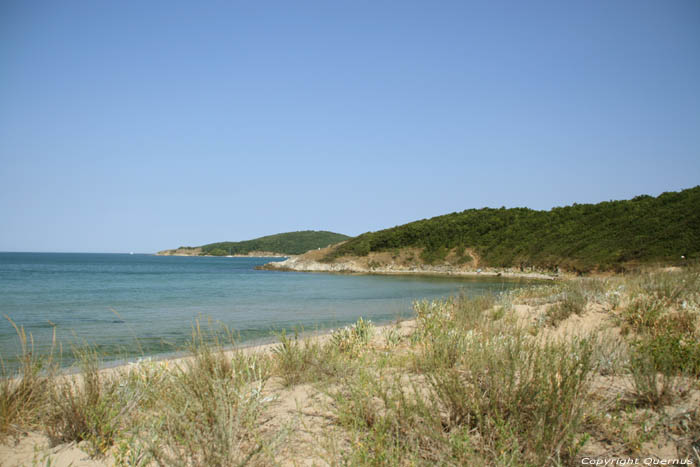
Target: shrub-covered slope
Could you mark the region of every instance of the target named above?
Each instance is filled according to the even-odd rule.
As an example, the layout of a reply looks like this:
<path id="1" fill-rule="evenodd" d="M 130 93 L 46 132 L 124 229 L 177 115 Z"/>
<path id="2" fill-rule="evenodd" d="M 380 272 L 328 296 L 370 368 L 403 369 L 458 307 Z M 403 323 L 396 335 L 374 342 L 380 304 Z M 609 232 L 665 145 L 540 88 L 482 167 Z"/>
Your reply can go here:
<path id="1" fill-rule="evenodd" d="M 381 231 L 365 233 L 346 242 L 331 251 L 325 258 L 328 262 L 340 256 L 363 256 L 369 253 L 408 247 L 423 247 L 422 259 L 429 264 L 443 260 L 450 249 L 470 248 L 478 254 L 481 265 L 496 267 L 515 266 L 549 268 L 557 266 L 572 270 L 616 269 L 628 264 L 658 262 L 678 262 L 683 254 L 691 259 L 700 256 L 700 186 L 678 192 L 666 192 L 657 197 L 642 195 L 630 200 L 612 201 L 595 204 L 577 204 L 540 211 L 525 208 L 473 209 L 414 222 Z"/>
<path id="2" fill-rule="evenodd" d="M 231 255 L 244 255 L 254 251 L 261 251 L 285 254 L 300 254 L 313 249 L 322 248 L 349 239 L 346 235 L 325 231 L 313 231 L 309 230 L 276 234 L 245 241 L 235 242 L 222 242 L 209 244 L 201 246 L 201 254 L 218 256 Z"/>

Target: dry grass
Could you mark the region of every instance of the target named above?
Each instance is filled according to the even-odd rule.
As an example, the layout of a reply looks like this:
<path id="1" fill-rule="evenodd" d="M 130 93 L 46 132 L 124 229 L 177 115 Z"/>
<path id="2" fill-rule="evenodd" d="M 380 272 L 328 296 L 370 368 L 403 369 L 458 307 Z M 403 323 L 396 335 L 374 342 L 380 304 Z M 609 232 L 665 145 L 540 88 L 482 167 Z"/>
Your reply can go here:
<path id="1" fill-rule="evenodd" d="M 79 375 L 58 375 L 51 359 L 38 359 L 31 350 L 31 337 L 16 327 L 23 351 L 19 373 L 5 376 L 0 383 L 1 432 L 5 437 L 43 426 L 53 443 L 79 442 L 94 458 L 107 456 L 116 465 L 263 465 L 310 463 L 340 465 L 572 465 L 582 457 L 657 455 L 700 462 L 700 417 L 699 282 L 696 268 L 595 279 L 582 278 L 498 295 L 415 303 L 415 327 L 388 327 L 378 333 L 372 324 L 362 320 L 323 339 L 279 335 L 279 344 L 266 354 L 232 350 L 233 338 L 227 330 L 206 331 L 195 325 L 188 358 L 177 362 L 143 360 L 107 374 L 99 370 L 99 355 L 89 348 L 78 349 Z M 277 398 L 301 388 L 325 397 L 303 397 L 313 407 L 299 408 L 297 415 L 324 428 L 305 426 L 302 438 L 311 457 L 300 459 L 285 457 L 297 449 L 279 449 L 292 415 L 274 409 Z M 595 314 L 605 313 L 605 321 L 589 335 L 557 333 Z M 532 322 L 541 322 L 540 332 L 532 332 Z M 524 320 L 523 309 L 532 314 Z"/>
<path id="2" fill-rule="evenodd" d="M 47 357 L 37 356 L 34 352 L 33 337 L 27 335 L 23 327 L 16 325 L 8 316 L 6 318 L 15 329 L 20 344 L 21 352 L 19 359 L 19 368 L 15 374 L 7 375 L 3 363 L 2 368 L 2 375 L 0 379 L 0 440 L 9 435 L 16 436 L 24 431 L 38 426 L 44 410 L 49 401 L 48 395 L 56 369 L 53 359 L 56 339 L 54 329 L 52 350 Z"/>

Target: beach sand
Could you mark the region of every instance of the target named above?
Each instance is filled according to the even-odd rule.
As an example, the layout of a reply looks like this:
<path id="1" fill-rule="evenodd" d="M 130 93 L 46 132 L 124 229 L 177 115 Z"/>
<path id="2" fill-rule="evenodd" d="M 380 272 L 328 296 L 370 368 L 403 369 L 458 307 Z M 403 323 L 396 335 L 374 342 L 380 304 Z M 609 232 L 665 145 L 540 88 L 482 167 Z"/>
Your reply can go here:
<path id="1" fill-rule="evenodd" d="M 301 384 L 286 388 L 279 377 L 272 377 L 264 388 L 264 397 L 272 401 L 266 410 L 265 429 L 272 432 L 287 427 L 304 428 L 291 430 L 279 452 L 280 464 L 289 466 L 318 465 L 317 448 L 317 440 L 332 426 L 328 419 L 328 414 L 323 412 L 321 400 L 325 397 L 311 384 Z M 28 432 L 15 439 L 9 438 L 0 444 L 0 467 L 15 467 L 37 465 L 50 465 L 54 467 L 82 467 L 111 466 L 115 465 L 113 457 L 93 458 L 88 454 L 86 442 L 61 444 L 57 446 L 50 446 L 49 438 L 41 432 Z M 234 352 L 239 350 L 245 354 L 270 354 L 279 343 L 268 343 L 251 346 L 245 346 L 227 351 L 226 356 L 233 356 Z M 396 325 L 402 335 L 408 335 L 416 327 L 413 319 L 376 327 L 376 339 L 381 339 L 383 329 Z M 166 364 L 170 367 L 184 366 L 193 359 L 192 355 L 180 357 L 149 358 L 144 361 Z M 116 377 L 124 374 L 137 363 L 132 362 L 122 365 L 102 368 L 100 372 L 103 377 Z M 325 343 L 330 337 L 332 329 L 323 333 L 303 336 L 311 341 Z M 75 375 L 65 374 L 60 378 L 75 378 Z"/>

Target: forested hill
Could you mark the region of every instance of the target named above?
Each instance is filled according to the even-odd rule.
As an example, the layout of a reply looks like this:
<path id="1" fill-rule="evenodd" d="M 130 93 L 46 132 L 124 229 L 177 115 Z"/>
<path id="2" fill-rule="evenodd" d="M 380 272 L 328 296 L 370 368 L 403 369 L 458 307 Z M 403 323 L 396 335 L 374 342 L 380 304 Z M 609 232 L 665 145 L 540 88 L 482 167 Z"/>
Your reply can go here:
<path id="1" fill-rule="evenodd" d="M 561 267 L 565 269 L 582 271 L 619 269 L 626 265 L 657 262 L 678 263 L 683 255 L 695 261 L 700 255 L 700 186 L 678 192 L 666 192 L 657 197 L 642 195 L 630 200 L 612 201 L 595 204 L 577 204 L 540 211 L 525 208 L 473 209 L 418 221 L 384 230 L 365 233 L 346 242 L 334 249 L 325 258 L 326 262 L 342 256 L 364 256 L 371 252 L 391 251 L 405 247 L 424 248 L 420 259 L 431 264 L 444 260 L 449 250 L 463 251 L 467 247 L 478 255 L 480 265 L 493 267 L 532 266 L 542 268 Z"/>
<path id="2" fill-rule="evenodd" d="M 315 231 L 309 230 L 276 234 L 239 242 L 223 242 L 207 244 L 197 248 L 201 249 L 200 255 L 224 256 L 229 255 L 244 255 L 258 251 L 269 252 L 281 254 L 300 254 L 313 249 L 322 248 L 349 239 L 346 235 L 325 231 Z"/>

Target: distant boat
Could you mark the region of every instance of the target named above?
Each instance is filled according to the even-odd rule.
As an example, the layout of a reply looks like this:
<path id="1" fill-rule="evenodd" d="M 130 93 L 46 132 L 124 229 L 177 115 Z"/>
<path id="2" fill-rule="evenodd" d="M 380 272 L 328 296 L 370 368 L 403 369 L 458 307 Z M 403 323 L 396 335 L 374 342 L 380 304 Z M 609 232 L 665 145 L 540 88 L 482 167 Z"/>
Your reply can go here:
<path id="1" fill-rule="evenodd" d="M 131 252 L 128 254 L 133 255 L 134 255 L 134 252 Z"/>

